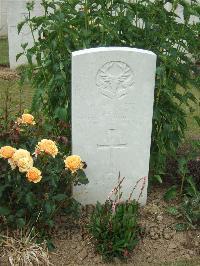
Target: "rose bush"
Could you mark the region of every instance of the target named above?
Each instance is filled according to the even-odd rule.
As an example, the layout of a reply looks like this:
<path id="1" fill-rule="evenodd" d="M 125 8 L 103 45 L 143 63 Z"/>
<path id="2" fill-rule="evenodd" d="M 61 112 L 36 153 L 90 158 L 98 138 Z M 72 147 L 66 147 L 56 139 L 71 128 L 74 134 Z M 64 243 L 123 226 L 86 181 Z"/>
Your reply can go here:
<path id="1" fill-rule="evenodd" d="M 62 215 L 70 212 L 73 208 L 79 204 L 72 198 L 71 191 L 72 184 L 87 184 L 88 181 L 82 169 L 85 165 L 78 155 L 69 155 L 69 147 L 61 142 L 45 138 L 42 139 L 42 125 L 37 123 L 32 115 L 23 113 L 22 117 L 11 123 L 9 129 L 1 134 L 0 143 L 0 217 L 1 227 L 8 226 L 15 228 L 23 228 L 26 224 L 33 225 L 40 232 L 40 236 L 47 236 L 54 226 L 55 219 L 62 211 Z"/>

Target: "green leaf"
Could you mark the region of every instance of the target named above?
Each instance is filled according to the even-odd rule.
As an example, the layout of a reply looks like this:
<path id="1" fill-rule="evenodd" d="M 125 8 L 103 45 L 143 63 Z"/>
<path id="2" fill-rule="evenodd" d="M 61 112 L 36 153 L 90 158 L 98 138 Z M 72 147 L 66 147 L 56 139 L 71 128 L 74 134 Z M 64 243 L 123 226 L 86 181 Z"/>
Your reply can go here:
<path id="1" fill-rule="evenodd" d="M 177 216 L 179 213 L 178 209 L 175 207 L 168 207 L 167 210 L 168 213 L 174 216 Z"/>
<path id="2" fill-rule="evenodd" d="M 191 196 L 196 196 L 198 194 L 198 190 L 192 176 L 188 176 L 187 179 L 187 181 L 190 186 L 189 185 Z"/>
<path id="3" fill-rule="evenodd" d="M 77 173 L 77 174 L 76 178 L 79 183 L 81 184 L 85 184 L 85 185 L 89 183 L 89 181 L 84 171 L 83 170 L 79 170 Z"/>
<path id="4" fill-rule="evenodd" d="M 33 208 L 36 202 L 35 195 L 34 196 L 33 192 L 29 192 L 27 193 L 25 198 L 27 203 L 30 208 Z"/>
<path id="5" fill-rule="evenodd" d="M 185 231 L 187 228 L 187 224 L 183 223 L 179 223 L 175 225 L 175 230 L 178 231 Z"/>
<path id="6" fill-rule="evenodd" d="M 54 126 L 51 124 L 46 122 L 44 125 L 44 129 L 47 131 L 52 131 Z"/>
<path id="7" fill-rule="evenodd" d="M 156 69 L 156 74 L 159 75 L 163 74 L 165 71 L 165 66 L 161 65 L 163 66 L 158 66 Z"/>
<path id="8" fill-rule="evenodd" d="M 20 53 L 16 55 L 16 61 L 18 61 L 18 59 L 25 53 Z"/>
<path id="9" fill-rule="evenodd" d="M 0 215 L 5 216 L 6 216 L 10 214 L 10 209 L 6 207 L 0 207 Z"/>
<path id="10" fill-rule="evenodd" d="M 9 188 L 9 185 L 2 185 L 4 186 L 0 186 L 0 198 L 1 198 L 3 193 L 8 186 Z"/>
<path id="11" fill-rule="evenodd" d="M 200 128 L 200 117 L 198 116 L 194 116 L 194 118 Z"/>
<path id="12" fill-rule="evenodd" d="M 51 203 L 47 201 L 45 204 L 45 209 L 48 215 L 49 214 L 52 212 Z"/>
<path id="13" fill-rule="evenodd" d="M 172 186 L 172 187 L 168 189 L 164 195 L 164 200 L 169 201 L 176 198 L 177 194 L 177 187 L 176 186 Z"/>
<path id="14" fill-rule="evenodd" d="M 162 183 L 162 179 L 160 175 L 155 175 L 154 174 L 153 179 L 157 180 L 160 184 Z"/>
<path id="15" fill-rule="evenodd" d="M 17 25 L 18 33 L 19 34 L 20 33 L 23 26 L 25 25 L 26 21 L 27 20 L 25 20 L 21 22 Z"/>
<path id="16" fill-rule="evenodd" d="M 54 221 L 49 219 L 50 220 L 46 220 L 46 225 L 47 225 L 52 228 L 54 225 Z"/>
<path id="17" fill-rule="evenodd" d="M 67 195 L 65 194 L 58 194 L 55 196 L 53 196 L 53 199 L 56 201 L 62 201 L 66 199 L 67 199 Z"/>
<path id="18" fill-rule="evenodd" d="M 25 225 L 25 220 L 22 218 L 18 218 L 17 220 L 16 218 L 16 223 L 18 227 L 19 228 L 23 228 Z"/>
<path id="19" fill-rule="evenodd" d="M 55 118 L 59 118 L 60 120 L 67 121 L 68 113 L 67 112 L 67 108 L 63 108 L 59 107 L 55 110 Z"/>
<path id="20" fill-rule="evenodd" d="M 23 49 L 24 51 L 28 45 L 28 42 L 21 44 L 21 46 Z"/>
<path id="21" fill-rule="evenodd" d="M 46 242 L 47 244 L 48 249 L 51 253 L 51 251 L 55 250 L 56 247 L 55 246 L 51 240 L 49 239 L 48 238 Z"/>

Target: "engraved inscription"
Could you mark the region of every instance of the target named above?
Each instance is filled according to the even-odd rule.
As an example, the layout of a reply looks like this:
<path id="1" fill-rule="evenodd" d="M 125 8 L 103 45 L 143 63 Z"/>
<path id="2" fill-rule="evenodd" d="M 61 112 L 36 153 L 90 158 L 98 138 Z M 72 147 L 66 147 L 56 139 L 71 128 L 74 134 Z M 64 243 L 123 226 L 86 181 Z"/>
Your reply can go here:
<path id="1" fill-rule="evenodd" d="M 124 141 L 119 141 L 119 137 L 118 132 L 116 129 L 109 129 L 108 131 L 108 135 L 106 143 L 97 144 L 97 149 L 102 150 L 109 150 L 109 166 L 110 170 L 107 174 L 108 177 L 113 178 L 115 175 L 115 169 L 114 165 L 116 165 L 113 159 L 113 152 L 115 152 L 115 149 L 122 149 L 127 148 L 127 143 L 123 142 Z"/>
<path id="2" fill-rule="evenodd" d="M 128 94 L 129 89 L 133 84 L 134 80 L 133 79 L 133 73 L 131 69 L 126 63 L 119 61 L 110 61 L 112 62 L 108 62 L 101 67 L 98 72 L 96 78 L 96 84 L 99 89 L 101 94 L 108 98 L 113 99 L 118 99 L 122 98 L 126 95 Z"/>

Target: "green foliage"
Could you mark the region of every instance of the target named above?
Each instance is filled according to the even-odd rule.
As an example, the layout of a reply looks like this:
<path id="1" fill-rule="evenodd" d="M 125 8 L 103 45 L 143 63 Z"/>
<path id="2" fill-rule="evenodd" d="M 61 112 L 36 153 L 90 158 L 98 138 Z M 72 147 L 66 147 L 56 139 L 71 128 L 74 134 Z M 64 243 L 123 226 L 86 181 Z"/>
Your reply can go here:
<path id="1" fill-rule="evenodd" d="M 164 195 L 164 199 L 167 201 L 169 201 L 176 198 L 177 194 L 177 186 L 173 186 L 169 188 Z"/>
<path id="2" fill-rule="evenodd" d="M 200 141 L 191 141 L 191 148 L 189 153 L 181 156 L 178 160 L 178 167 L 177 171 L 180 178 L 181 182 L 179 193 L 181 202 L 178 206 L 170 206 L 167 210 L 171 215 L 175 216 L 184 220 L 184 223 L 178 223 L 176 226 L 176 230 L 184 230 L 190 227 L 195 228 L 200 226 L 200 188 L 198 188 L 199 181 L 194 174 L 189 171 L 188 167 L 189 163 L 193 163 L 198 162 L 199 149 L 200 145 Z M 178 186 L 171 186 L 167 191 L 164 196 L 164 200 L 171 200 L 175 198 L 178 194 Z"/>
<path id="3" fill-rule="evenodd" d="M 180 194 L 183 194 L 184 184 L 187 180 L 187 184 L 191 184 L 190 181 L 192 177 L 188 167 L 189 163 L 194 163 L 197 159 L 198 154 L 199 156 L 200 146 L 200 141 L 196 140 L 191 142 L 191 148 L 189 152 L 184 155 L 180 155 L 182 156 L 178 158 L 178 174 L 181 180 L 181 183 Z M 194 180 L 197 182 L 198 182 L 198 180 Z"/>
<path id="4" fill-rule="evenodd" d="M 89 226 L 89 230 L 92 235 L 96 241 L 96 248 L 99 253 L 102 254 L 105 259 L 111 260 L 115 257 L 126 258 L 136 245 L 138 242 L 138 226 L 137 222 L 138 214 L 138 204 L 134 201 L 121 203 L 117 205 L 114 214 L 112 208 L 113 204 L 108 201 L 103 205 L 97 203 L 94 213 L 92 214 Z"/>
<path id="5" fill-rule="evenodd" d="M 80 170 L 76 173 L 72 174 L 70 171 L 65 169 L 64 164 L 64 156 L 69 154 L 69 146 L 57 139 L 57 144 L 59 152 L 54 158 L 50 155 L 42 153 L 37 156 L 33 156 L 33 165 L 41 171 L 42 175 L 41 181 L 37 183 L 30 182 L 26 176 L 26 172 L 20 172 L 18 167 L 12 170 L 8 160 L 0 157 L 0 219 L 2 228 L 7 225 L 12 228 L 23 228 L 27 225 L 31 227 L 34 226 L 35 230 L 40 233 L 40 237 L 48 237 L 54 225 L 55 219 L 60 213 L 65 214 L 73 214 L 77 215 L 77 211 L 78 203 L 72 198 L 71 191 L 71 185 L 87 184 L 88 182 L 84 172 Z M 32 154 L 34 153 L 36 145 L 43 138 L 43 124 L 38 122 L 36 125 L 19 125 L 18 123 L 10 122 L 12 123 L 5 128 L 0 124 L 1 129 L 0 148 L 6 145 L 10 145 L 17 149 L 21 148 L 27 150 Z"/>
<path id="6" fill-rule="evenodd" d="M 200 188 L 199 183 L 200 185 L 199 168 L 200 164 L 199 160 L 200 142 L 199 140 L 193 140 L 192 142 L 191 140 L 189 151 L 184 151 L 184 154 L 178 154 L 175 161 L 173 161 L 174 165 L 173 168 L 176 168 L 173 170 L 169 169 L 170 171 L 171 177 L 175 179 L 175 181 L 176 185 L 171 186 L 166 192 L 164 195 L 164 199 L 168 201 L 174 199 L 178 194 L 181 195 L 185 193 L 186 191 L 186 187 L 188 187 L 188 181 L 189 183 L 192 177 L 193 180 L 197 187 L 197 189 Z M 179 187 L 180 184 L 180 189 Z"/>
<path id="7" fill-rule="evenodd" d="M 187 184 L 184 195 L 182 199 L 182 201 L 179 206 L 175 207 L 176 206 L 171 207 L 167 210 L 171 215 L 175 216 L 184 220 L 184 223 L 180 223 L 176 225 L 176 229 L 179 230 L 184 230 L 188 228 L 189 227 L 195 228 L 199 228 L 200 226 L 200 192 L 197 188 L 191 176 L 187 178 Z"/>
<path id="8" fill-rule="evenodd" d="M 184 137 L 184 133 L 187 127 L 185 107 L 189 107 L 190 111 L 194 111 L 190 106 L 191 102 L 198 102 L 190 88 L 198 87 L 200 78 L 196 78 L 197 70 L 194 62 L 199 59 L 199 24 L 189 24 L 191 15 L 199 16 L 199 7 L 195 0 L 190 4 L 183 0 L 175 1 L 160 0 L 156 1 L 142 0 L 134 1 L 114 0 L 89 0 L 85 1 L 79 0 L 56 0 L 48 1 L 42 0 L 44 15 L 39 17 L 31 17 L 32 5 L 28 7 L 29 15 L 18 27 L 19 33 L 24 25 L 28 24 L 32 32 L 35 44 L 30 48 L 23 46 L 24 52 L 29 64 L 26 74 L 35 89 L 35 95 L 33 101 L 33 111 L 42 111 L 57 125 L 58 120 L 70 123 L 70 97 L 71 75 L 70 71 L 71 65 L 71 52 L 79 49 L 103 46 L 124 46 L 135 47 L 150 50 L 157 54 L 157 63 L 153 125 L 151 156 L 151 166 L 160 182 L 167 156 L 175 155 L 177 149 Z M 178 4 L 183 5 L 184 23 L 176 22 L 178 17 L 175 12 Z M 166 2 L 171 3 L 171 10 L 167 11 L 165 7 Z M 66 134 L 70 134 L 69 128 L 65 129 Z"/>
<path id="9" fill-rule="evenodd" d="M 179 210 L 181 214 L 184 218 L 188 224 L 194 227 L 199 227 L 200 225 L 200 192 L 198 196 L 197 195 L 191 198 L 192 197 L 185 197 L 183 202 Z"/>
<path id="10" fill-rule="evenodd" d="M 95 240 L 96 248 L 98 252 L 102 255 L 105 260 L 113 260 L 114 257 L 117 257 L 121 259 L 127 259 L 127 258 L 138 242 L 138 235 L 139 231 L 138 220 L 138 202 L 134 200 L 131 200 L 132 195 L 138 183 L 143 179 L 143 184 L 141 190 L 138 200 L 141 196 L 143 191 L 146 180 L 145 178 L 141 178 L 133 189 L 130 195 L 128 200 L 122 202 L 122 194 L 121 189 L 124 178 L 121 179 L 119 172 L 118 184 L 111 192 L 108 198 L 104 204 L 97 203 L 94 211 L 90 219 L 88 227 L 90 232 Z M 112 200 L 111 198 L 114 194 L 114 199 Z"/>
<path id="11" fill-rule="evenodd" d="M 182 214 L 185 218 L 189 224 L 198 226 L 199 228 L 200 224 L 200 190 L 198 190 L 191 176 L 187 178 L 188 185 L 186 188 L 186 193 L 182 204 L 180 210 Z"/>

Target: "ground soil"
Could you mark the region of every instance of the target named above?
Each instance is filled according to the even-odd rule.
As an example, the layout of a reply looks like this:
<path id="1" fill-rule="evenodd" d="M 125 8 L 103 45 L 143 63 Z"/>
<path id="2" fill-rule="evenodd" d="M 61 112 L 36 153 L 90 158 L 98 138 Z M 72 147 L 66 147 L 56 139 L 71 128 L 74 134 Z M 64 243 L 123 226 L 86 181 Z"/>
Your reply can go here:
<path id="1" fill-rule="evenodd" d="M 147 205 L 141 209 L 141 217 L 140 224 L 145 229 L 145 233 L 141 238 L 139 243 L 128 259 L 127 263 L 130 265 L 140 266 L 151 265 L 163 265 L 163 263 L 169 263 L 179 261 L 196 261 L 195 266 L 200 265 L 200 230 L 190 230 L 179 232 L 175 231 L 175 225 L 180 222 L 166 212 L 166 210 L 173 202 L 168 203 L 163 200 L 163 195 L 167 188 L 155 187 L 151 192 L 149 193 Z M 91 236 L 84 230 L 83 224 L 87 222 L 87 218 L 92 209 L 89 205 L 86 212 L 88 214 L 83 216 L 80 223 L 69 229 L 67 219 L 61 217 L 60 222 L 53 238 L 56 246 L 55 253 L 50 255 L 51 261 L 55 266 L 70 265 L 89 265 L 104 264 L 104 263 L 100 255 L 96 253 Z M 115 260 L 114 264 L 118 264 L 122 265 L 121 261 Z"/>

